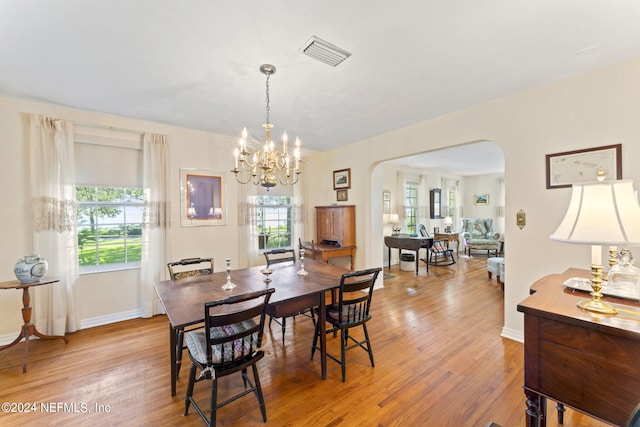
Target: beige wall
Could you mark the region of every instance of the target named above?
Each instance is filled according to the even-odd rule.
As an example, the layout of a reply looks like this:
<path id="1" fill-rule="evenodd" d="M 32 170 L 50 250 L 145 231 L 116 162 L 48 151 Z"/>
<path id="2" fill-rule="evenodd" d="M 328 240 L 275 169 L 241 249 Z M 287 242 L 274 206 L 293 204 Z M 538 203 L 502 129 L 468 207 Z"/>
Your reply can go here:
<path id="1" fill-rule="evenodd" d="M 586 267 L 589 260 L 589 248 L 553 242 L 548 239 L 563 216 L 570 194 L 568 189 L 546 190 L 545 184 L 544 154 L 616 143 L 623 143 L 623 176 L 640 183 L 640 171 L 635 167 L 640 155 L 640 58 L 627 62 L 507 97 L 323 153 L 310 153 L 306 166 L 308 185 L 305 211 L 309 222 L 305 234 L 309 239 L 315 235 L 314 206 L 335 203 L 335 192 L 332 187 L 332 171 L 351 167 L 352 186 L 348 203 L 357 205 L 357 268 L 383 265 L 383 229 L 380 197 L 385 186 L 383 169 L 376 166 L 386 160 L 482 140 L 493 141 L 503 149 L 505 159 L 507 275 L 509 279 L 505 289 L 505 336 L 522 339 L 522 319 L 516 308 L 517 303 L 526 297 L 531 283 L 542 275 L 562 271 L 568 267 Z M 203 227 L 181 228 L 179 224 L 179 167 L 186 167 L 226 171 L 230 169 L 232 147 L 236 138 L 217 135 L 20 100 L 0 98 L 0 183 L 0 225 L 4 242 L 0 249 L 0 280 L 12 280 L 15 261 L 32 250 L 28 175 L 27 113 L 40 113 L 66 119 L 169 135 L 171 142 L 173 221 L 170 234 L 173 259 L 211 253 L 221 270 L 221 260 L 228 256 L 238 260 L 236 183 L 228 180 L 229 225 L 225 227 Z M 136 271 L 82 276 L 80 302 L 83 323 L 89 325 L 132 315 L 138 309 Z M 21 324 L 19 291 L 0 291 L 0 341 L 7 341 L 17 334 Z M 515 226 L 515 213 L 521 209 L 527 213 L 527 226 L 521 230 Z"/>
<path id="2" fill-rule="evenodd" d="M 548 238 L 563 217 L 570 197 L 570 189 L 547 190 L 545 182 L 545 154 L 618 143 L 623 143 L 623 177 L 634 179 L 640 189 L 640 170 L 636 167 L 640 154 L 640 58 L 626 62 L 503 98 L 382 135 L 322 154 L 323 168 L 328 171 L 349 167 L 356 179 L 350 193 L 351 202 L 358 206 L 358 268 L 381 265 L 383 239 L 380 231 L 382 224 L 379 197 L 384 187 L 383 173 L 375 165 L 385 160 L 483 140 L 495 142 L 503 150 L 505 161 L 506 220 L 505 225 L 507 255 L 506 266 L 508 281 L 505 288 L 505 324 L 503 335 L 522 340 L 522 318 L 516 309 L 517 303 L 527 297 L 529 286 L 543 275 L 564 271 L 568 267 L 587 268 L 590 260 L 588 247 L 552 242 Z M 317 179 L 317 187 L 310 192 L 328 201 L 331 196 L 331 180 Z M 521 230 L 515 224 L 516 213 L 521 209 L 527 213 L 527 226 Z"/>

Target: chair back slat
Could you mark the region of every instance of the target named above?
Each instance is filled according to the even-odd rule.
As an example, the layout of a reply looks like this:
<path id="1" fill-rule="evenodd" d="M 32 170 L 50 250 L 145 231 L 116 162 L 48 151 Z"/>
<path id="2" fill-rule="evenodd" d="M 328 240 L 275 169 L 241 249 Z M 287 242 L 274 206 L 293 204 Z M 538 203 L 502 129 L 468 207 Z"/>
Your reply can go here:
<path id="1" fill-rule="evenodd" d="M 267 266 L 278 263 L 289 262 L 295 262 L 296 256 L 295 250 L 293 248 L 289 249 L 279 248 L 264 252 L 264 255 L 266 260 Z"/>
<path id="2" fill-rule="evenodd" d="M 213 274 L 214 270 L 214 263 L 213 258 L 187 258 L 179 261 L 169 262 L 167 265 L 169 272 L 170 279 L 174 280 L 186 277 Z"/>

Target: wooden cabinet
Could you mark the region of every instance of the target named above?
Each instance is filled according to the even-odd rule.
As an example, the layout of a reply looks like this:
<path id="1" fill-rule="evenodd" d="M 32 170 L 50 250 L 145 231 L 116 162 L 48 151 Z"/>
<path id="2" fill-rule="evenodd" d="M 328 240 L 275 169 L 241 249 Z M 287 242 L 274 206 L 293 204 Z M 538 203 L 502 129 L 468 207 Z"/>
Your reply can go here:
<path id="1" fill-rule="evenodd" d="M 355 205 L 340 205 L 338 206 L 316 206 L 316 220 L 317 242 L 321 243 L 325 240 L 337 241 L 343 247 L 355 246 L 356 242 L 355 235 Z"/>

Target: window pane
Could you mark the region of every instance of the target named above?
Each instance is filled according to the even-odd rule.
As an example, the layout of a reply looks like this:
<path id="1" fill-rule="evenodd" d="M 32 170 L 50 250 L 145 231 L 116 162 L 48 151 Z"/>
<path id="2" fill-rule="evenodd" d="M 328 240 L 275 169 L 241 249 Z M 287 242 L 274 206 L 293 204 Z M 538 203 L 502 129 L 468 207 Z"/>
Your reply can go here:
<path id="1" fill-rule="evenodd" d="M 78 202 L 89 201 L 97 201 L 97 188 L 92 186 L 76 186 L 76 198 Z"/>
<path id="2" fill-rule="evenodd" d="M 102 187 L 77 186 L 77 199 L 79 203 L 77 221 L 78 229 L 79 263 L 80 267 L 92 267 L 126 263 L 138 263 L 141 259 L 143 200 L 143 190 L 138 188 Z"/>
<path id="3" fill-rule="evenodd" d="M 98 202 L 124 202 L 124 188 L 108 187 L 98 187 Z"/>
<path id="4" fill-rule="evenodd" d="M 126 189 L 125 200 L 126 201 L 137 201 L 142 202 L 143 200 L 143 189 L 139 188 L 140 189 Z"/>
<path id="5" fill-rule="evenodd" d="M 258 206 L 258 211 L 256 223 L 256 231 L 258 235 L 258 246 L 260 250 L 284 247 L 292 247 L 292 220 L 291 197 L 284 197 L 260 196 L 256 198 Z"/>

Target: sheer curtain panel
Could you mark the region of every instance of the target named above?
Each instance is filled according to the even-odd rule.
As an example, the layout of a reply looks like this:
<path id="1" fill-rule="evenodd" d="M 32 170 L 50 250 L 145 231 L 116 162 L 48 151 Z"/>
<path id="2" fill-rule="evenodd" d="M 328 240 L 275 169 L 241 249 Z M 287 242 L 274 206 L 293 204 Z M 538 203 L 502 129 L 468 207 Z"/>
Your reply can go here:
<path id="1" fill-rule="evenodd" d="M 170 225 L 169 178 L 169 144 L 165 135 L 149 134 L 143 134 L 143 176 L 144 202 L 142 232 L 141 276 L 140 290 L 141 312 L 141 317 L 149 317 L 163 312 L 154 290 L 154 283 L 165 278 L 168 255 L 168 230 Z"/>
<path id="2" fill-rule="evenodd" d="M 48 263 L 48 276 L 60 278 L 60 282 L 52 285 L 33 287 L 35 328 L 48 335 L 63 335 L 67 332 L 75 332 L 79 327 L 79 314 L 76 307 L 78 270 L 78 254 L 76 220 L 77 212 L 75 185 L 73 126 L 72 122 L 31 114 L 30 119 L 30 167 L 34 252 L 44 257 Z"/>

